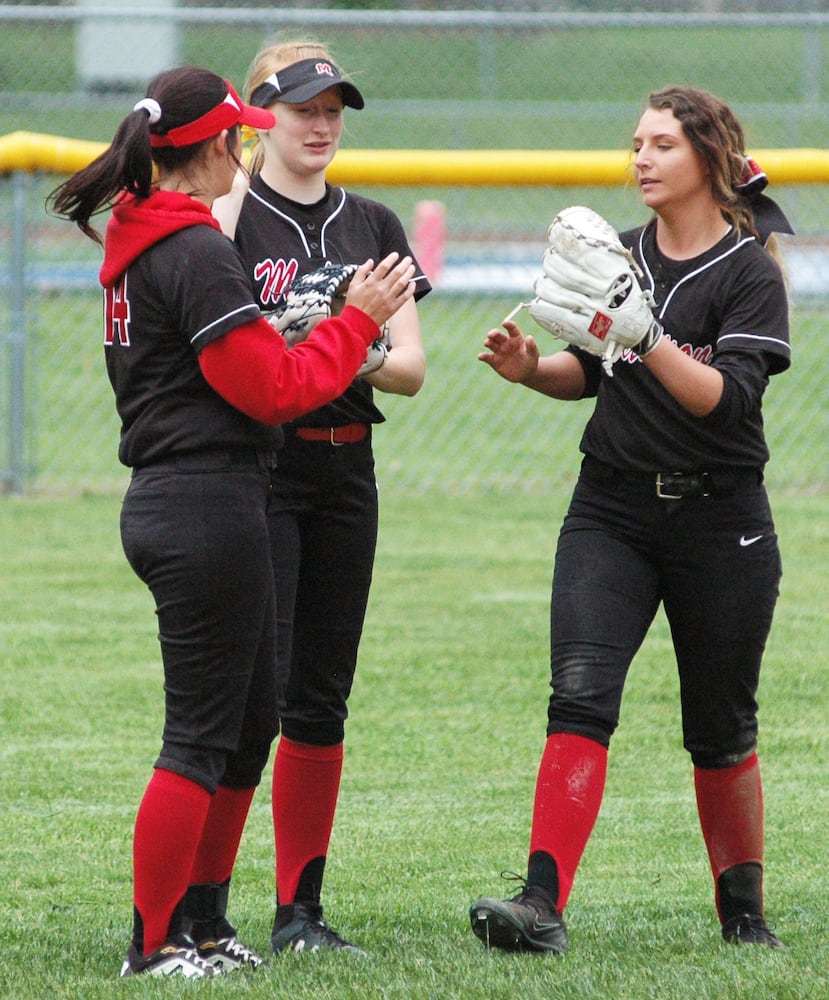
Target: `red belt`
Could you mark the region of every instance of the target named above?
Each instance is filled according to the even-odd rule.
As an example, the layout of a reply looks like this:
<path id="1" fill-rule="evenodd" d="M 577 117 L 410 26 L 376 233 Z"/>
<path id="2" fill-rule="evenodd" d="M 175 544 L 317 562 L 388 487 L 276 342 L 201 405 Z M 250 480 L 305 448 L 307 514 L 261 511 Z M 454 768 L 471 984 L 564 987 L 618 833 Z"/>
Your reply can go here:
<path id="1" fill-rule="evenodd" d="M 333 427 L 325 427 L 321 428 L 311 427 L 299 427 L 295 429 L 295 433 L 298 438 L 308 441 L 323 441 L 335 446 L 362 441 L 368 433 L 368 425 L 363 422 Z"/>

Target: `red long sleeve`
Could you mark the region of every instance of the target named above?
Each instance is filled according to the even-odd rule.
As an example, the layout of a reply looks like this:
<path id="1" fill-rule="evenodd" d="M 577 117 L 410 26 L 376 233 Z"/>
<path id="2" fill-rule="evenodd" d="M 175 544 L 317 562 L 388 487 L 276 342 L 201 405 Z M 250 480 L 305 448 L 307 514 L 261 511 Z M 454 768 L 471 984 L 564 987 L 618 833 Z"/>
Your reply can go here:
<path id="1" fill-rule="evenodd" d="M 319 407 L 339 396 L 348 386 L 365 359 L 368 345 L 379 336 L 378 327 L 369 316 L 353 306 L 347 306 L 340 316 L 319 323 L 306 340 L 288 350 L 283 339 L 264 318 L 238 327 L 204 347 L 199 356 L 200 369 L 210 386 L 233 406 L 254 419 L 267 424 L 282 424 Z"/>

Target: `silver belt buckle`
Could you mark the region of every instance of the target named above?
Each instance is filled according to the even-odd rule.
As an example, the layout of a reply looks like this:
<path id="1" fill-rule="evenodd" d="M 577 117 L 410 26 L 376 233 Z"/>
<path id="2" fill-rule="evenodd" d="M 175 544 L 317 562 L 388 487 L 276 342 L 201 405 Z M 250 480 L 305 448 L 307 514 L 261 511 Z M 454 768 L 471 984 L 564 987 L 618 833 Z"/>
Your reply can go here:
<path id="1" fill-rule="evenodd" d="M 659 472 L 656 477 L 656 493 L 659 498 L 671 500 L 679 500 L 683 498 L 681 495 L 669 493 L 664 491 L 664 486 L 662 478 L 663 473 Z"/>

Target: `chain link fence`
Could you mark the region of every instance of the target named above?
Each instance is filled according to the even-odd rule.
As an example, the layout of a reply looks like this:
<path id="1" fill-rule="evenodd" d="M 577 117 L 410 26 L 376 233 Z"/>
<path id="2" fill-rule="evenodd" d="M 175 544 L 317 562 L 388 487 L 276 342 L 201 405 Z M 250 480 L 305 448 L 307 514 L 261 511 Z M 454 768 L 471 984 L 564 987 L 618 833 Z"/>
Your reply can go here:
<path id="1" fill-rule="evenodd" d="M 258 47 L 281 32 L 324 40 L 367 97 L 366 110 L 347 113 L 344 147 L 355 149 L 500 149 L 626 149 L 646 93 L 669 83 L 686 83 L 712 90 L 733 105 L 747 129 L 750 149 L 824 148 L 829 130 L 829 14 L 675 14 L 382 10 L 280 10 L 253 4 L 220 7 L 157 1 L 146 7 L 80 3 L 63 5 L 0 3 L 0 137 L 21 131 L 106 142 L 156 70 L 178 61 L 205 65 L 241 84 Z M 566 204 L 588 203 L 621 229 L 646 219 L 635 189 L 576 186 L 507 187 L 493 179 L 492 187 L 351 186 L 395 208 L 431 270 L 435 290 L 419 307 L 429 364 L 426 386 L 416 398 L 377 397 L 389 420 L 374 435 L 382 490 L 460 493 L 513 490 L 541 493 L 569 483 L 578 465 L 578 439 L 592 403 L 562 404 L 507 385 L 475 359 L 484 334 L 528 294 L 551 216 Z M 59 175 L 15 172 L 0 178 L 0 489 L 9 492 L 111 491 L 121 489 L 127 476 L 116 460 L 118 426 L 103 363 L 100 293 L 95 280 L 101 251 L 66 224 L 47 217 L 43 202 Z M 767 475 L 774 490 L 816 491 L 829 486 L 826 329 L 829 291 L 829 204 L 824 183 L 772 187 L 798 232 L 784 243 L 792 289 L 793 369 L 771 382 L 764 411 L 773 454 Z M 446 227 L 438 247 L 426 246 L 424 218 Z"/>

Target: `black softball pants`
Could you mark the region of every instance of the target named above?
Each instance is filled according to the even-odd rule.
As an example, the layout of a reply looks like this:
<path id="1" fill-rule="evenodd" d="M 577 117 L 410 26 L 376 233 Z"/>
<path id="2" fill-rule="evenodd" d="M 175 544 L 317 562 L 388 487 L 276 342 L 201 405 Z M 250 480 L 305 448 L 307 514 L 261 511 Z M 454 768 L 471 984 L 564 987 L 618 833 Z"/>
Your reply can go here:
<path id="1" fill-rule="evenodd" d="M 670 628 L 679 676 L 684 746 L 698 767 L 724 767 L 743 759 L 755 747 L 757 735 L 757 692 L 761 662 L 778 594 L 782 563 L 765 487 L 759 482 L 729 492 L 672 500 L 658 497 L 653 478 L 626 478 L 586 458 L 560 533 L 555 560 L 551 607 L 551 687 L 547 732 L 572 732 L 608 745 L 619 719 L 624 683 L 631 663 L 662 603 Z"/>
<path id="2" fill-rule="evenodd" d="M 219 784 L 248 789 L 258 784 L 279 724 L 274 669 L 276 642 L 275 602 L 266 516 L 270 474 L 251 456 L 188 457 L 135 470 L 122 505 L 121 532 L 124 551 L 134 571 L 149 588 L 155 601 L 164 671 L 165 715 L 162 750 L 155 764 L 197 782 L 212 793 Z"/>
<path id="3" fill-rule="evenodd" d="M 278 633 L 278 667 L 282 732 L 293 741 L 319 746 L 331 746 L 342 742 L 372 577 L 378 527 L 378 502 L 370 431 L 361 442 L 334 445 L 326 441 L 302 441 L 286 429 L 286 440 L 273 476 L 268 516 L 277 599 Z"/>

